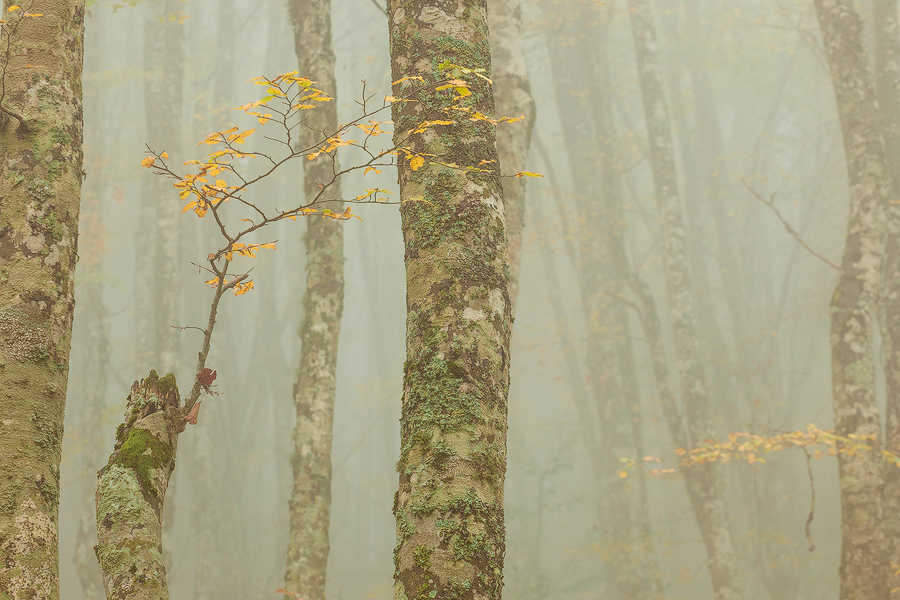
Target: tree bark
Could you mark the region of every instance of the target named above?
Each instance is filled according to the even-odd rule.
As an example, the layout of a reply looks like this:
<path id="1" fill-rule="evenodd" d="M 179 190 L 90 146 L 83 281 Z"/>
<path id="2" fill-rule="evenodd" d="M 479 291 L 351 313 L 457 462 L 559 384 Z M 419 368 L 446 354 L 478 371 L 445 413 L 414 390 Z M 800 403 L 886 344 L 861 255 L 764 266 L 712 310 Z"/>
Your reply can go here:
<path id="1" fill-rule="evenodd" d="M 415 101 L 393 103 L 394 141 L 415 153 L 427 153 L 435 157 L 414 171 L 406 157 L 398 156 L 407 283 L 407 349 L 401 419 L 400 484 L 394 503 L 397 530 L 394 597 L 399 600 L 418 598 L 501 598 L 505 544 L 503 509 L 511 316 L 508 246 L 494 127 L 483 121 L 470 121 L 466 112 L 447 110 L 454 90 L 436 90 L 445 78 L 442 62 L 478 70 L 489 79 L 491 68 L 485 1 L 470 0 L 450 6 L 431 0 L 391 0 L 388 5 L 393 95 Z M 494 113 L 492 89 L 486 80 L 472 75 L 468 80 L 471 94 L 461 103 L 490 118 Z M 455 121 L 421 133 L 411 133 L 424 118 Z M 446 164 L 479 168 L 466 171 Z M 407 78 L 419 76 L 425 84 Z"/>
<path id="2" fill-rule="evenodd" d="M 502 175 L 503 197 L 509 243 L 510 285 L 510 298 L 514 311 L 518 294 L 522 239 L 525 213 L 525 178 L 512 176 L 526 169 L 526 164 L 535 117 L 535 105 L 528 80 L 522 37 L 523 30 L 520 0 L 492 0 L 489 5 L 488 18 L 492 59 L 496 112 L 498 116 L 516 118 L 524 115 L 524 121 L 499 126 L 496 133 L 496 140 Z"/>
<path id="3" fill-rule="evenodd" d="M 675 169 L 671 127 L 659 72 L 658 49 L 650 8 L 646 0 L 628 0 L 649 140 L 649 151 L 662 233 L 663 259 L 674 345 L 676 369 L 680 378 L 682 399 L 685 407 L 688 437 L 692 447 L 714 437 L 713 417 L 708 396 L 706 376 L 698 355 L 685 236 L 685 228 Z M 741 597 L 737 579 L 736 557 L 723 497 L 720 477 L 715 466 L 708 464 L 695 467 L 686 473 L 685 480 L 699 527 L 706 546 L 714 594 L 716 600 L 735 600 Z"/>
<path id="4" fill-rule="evenodd" d="M 84 29 L 84 0 L 35 0 L 28 9 L 43 16 L 23 17 L 24 10 L 6 12 L 13 2 L 3 0 L 4 29 L 0 42 L 0 596 L 11 599 L 59 599 L 58 541 L 59 470 L 74 302 L 73 289 L 82 170 L 82 72 Z"/>
<path id="5" fill-rule="evenodd" d="M 161 379 L 154 370 L 147 377 L 134 383 L 128 397 L 124 422 L 117 428 L 115 448 L 107 464 L 99 473 L 96 497 L 98 544 L 95 549 L 101 567 L 107 600 L 165 600 L 169 597 L 162 551 L 162 517 L 166 490 L 175 464 L 178 434 L 184 423 L 175 376 L 170 373 Z"/>
<path id="6" fill-rule="evenodd" d="M 877 600 L 889 597 L 887 551 L 883 521 L 882 495 L 884 483 L 880 450 L 881 427 L 875 388 L 872 327 L 882 279 L 885 210 L 890 186 L 873 83 L 862 35 L 863 24 L 850 0 L 816 0 L 815 5 L 834 88 L 843 136 L 850 192 L 850 211 L 845 249 L 830 308 L 831 330 L 832 379 L 834 398 L 835 432 L 841 435 L 874 436 L 872 451 L 838 455 L 842 518 L 840 596 L 842 600 Z"/>
<path id="7" fill-rule="evenodd" d="M 889 451 L 900 455 L 900 207 L 896 202 L 900 197 L 900 35 L 897 0 L 873 0 L 873 11 L 875 54 L 875 89 L 881 120 L 881 130 L 884 141 L 886 164 L 890 177 L 890 201 L 885 206 L 887 221 L 881 295 L 879 306 L 879 320 L 885 364 L 886 411 L 885 416 L 885 447 Z M 900 586 L 900 578 L 897 571 L 900 566 L 900 468 L 887 461 L 884 467 L 883 513 L 889 565 L 892 576 L 891 589 Z"/>
<path id="8" fill-rule="evenodd" d="M 294 387 L 296 422 L 294 433 L 294 452 L 292 456 L 293 484 L 290 502 L 290 533 L 285 574 L 286 590 L 308 600 L 324 600 L 329 545 L 329 524 L 331 505 L 331 453 L 338 343 L 343 302 L 343 223 L 330 219 L 309 217 L 305 235 L 307 276 L 300 330 L 301 345 L 300 362 Z M 300 74 L 317 82 L 317 87 L 336 97 L 335 61 L 331 37 L 331 0 L 290 0 L 288 4 Z M 337 103 L 333 100 L 310 112 L 299 132 L 299 147 L 309 147 L 325 141 L 323 134 L 337 129 Z M 338 158 L 335 154 L 304 163 L 304 191 L 308 199 L 320 192 L 319 184 L 330 181 Z M 339 184 L 327 189 L 325 199 L 339 199 L 341 195 Z M 341 202 L 326 204 L 331 210 L 340 212 Z"/>

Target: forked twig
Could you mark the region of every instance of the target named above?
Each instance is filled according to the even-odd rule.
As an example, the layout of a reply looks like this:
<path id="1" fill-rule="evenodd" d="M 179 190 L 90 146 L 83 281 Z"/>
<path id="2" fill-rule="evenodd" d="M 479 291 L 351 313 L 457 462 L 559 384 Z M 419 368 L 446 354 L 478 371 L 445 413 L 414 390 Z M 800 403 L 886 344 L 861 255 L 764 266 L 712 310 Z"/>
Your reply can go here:
<path id="1" fill-rule="evenodd" d="M 800 234 L 783 216 L 774 204 L 775 193 L 773 193 L 768 200 L 765 198 L 749 185 L 744 178 L 740 178 L 742 183 L 759 201 L 768 206 L 779 220 L 787 232 L 805 249 L 811 254 L 825 263 L 834 269 L 840 270 L 840 266 L 816 251 L 807 244 Z"/>

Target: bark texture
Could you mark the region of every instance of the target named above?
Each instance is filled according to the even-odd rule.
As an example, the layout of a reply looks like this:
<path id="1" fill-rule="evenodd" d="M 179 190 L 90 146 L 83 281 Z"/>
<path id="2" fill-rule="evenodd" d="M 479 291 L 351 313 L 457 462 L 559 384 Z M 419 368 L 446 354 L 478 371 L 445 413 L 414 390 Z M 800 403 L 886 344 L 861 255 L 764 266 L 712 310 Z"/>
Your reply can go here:
<path id="1" fill-rule="evenodd" d="M 290 533 L 285 574 L 285 590 L 307 600 L 324 600 L 329 546 L 329 525 L 331 501 L 331 454 L 338 343 L 343 302 L 343 223 L 332 219 L 309 217 L 304 241 L 306 246 L 306 285 L 300 329 L 301 347 L 300 362 L 294 387 L 296 422 L 294 433 L 293 484 L 290 502 Z M 331 38 L 331 0 L 290 0 L 288 4 L 300 74 L 317 82 L 316 86 L 334 96 L 336 91 L 335 62 Z M 323 134 L 338 129 L 336 99 L 308 113 L 305 125 L 299 129 L 299 147 L 312 147 L 324 141 Z M 310 200 L 320 192 L 320 185 L 331 181 L 338 160 L 336 154 L 304 162 L 304 192 Z M 323 199 L 339 199 L 341 194 L 339 184 L 328 188 Z M 340 213 L 340 201 L 324 205 Z"/>
<path id="2" fill-rule="evenodd" d="M 887 236 L 885 240 L 885 254 L 882 275 L 883 280 L 879 308 L 879 320 L 885 364 L 886 409 L 885 418 L 885 448 L 895 454 L 900 454 L 900 206 L 897 202 L 900 197 L 900 32 L 897 0 L 873 0 L 873 12 L 875 51 L 875 90 L 881 118 L 881 130 L 884 141 L 886 164 L 890 177 L 890 194 L 885 208 L 887 219 Z M 884 470 L 883 514 L 890 572 L 892 576 L 891 589 L 900 587 L 900 483 L 900 468 L 887 461 Z"/>
<path id="3" fill-rule="evenodd" d="M 649 150 L 663 243 L 662 258 L 664 267 L 677 373 L 680 379 L 682 400 L 685 408 L 687 437 L 692 447 L 714 437 L 713 415 L 708 396 L 706 377 L 699 357 L 683 217 L 675 168 L 671 126 L 659 70 L 658 47 L 650 7 L 647 0 L 628 0 L 649 141 Z M 720 477 L 715 466 L 708 464 L 695 467 L 685 472 L 685 481 L 694 511 L 706 548 L 714 595 L 717 600 L 735 600 L 741 597 L 737 576 L 736 556 L 723 497 Z"/>
<path id="4" fill-rule="evenodd" d="M 115 446 L 107 464 L 98 474 L 98 484 L 96 496 L 98 543 L 95 549 L 102 571 L 107 600 L 168 600 L 168 592 L 162 550 L 162 515 L 166 490 L 174 467 L 178 434 L 184 423 L 175 376 L 171 373 L 161 378 L 152 370 L 147 378 L 135 382 L 128 397 L 124 422 L 117 429 Z"/>
<path id="5" fill-rule="evenodd" d="M 530 89 L 522 39 L 523 29 L 520 0 L 491 0 L 488 13 L 496 112 L 499 117 L 525 117 L 524 121 L 500 125 L 495 133 L 502 175 L 503 197 L 509 243 L 510 283 L 510 298 L 514 309 L 518 292 L 518 282 L 525 211 L 525 179 L 513 177 L 515 173 L 525 170 L 532 132 L 535 120 L 535 104 Z"/>
<path id="6" fill-rule="evenodd" d="M 881 497 L 884 483 L 880 450 L 881 427 L 875 388 L 872 326 L 880 291 L 883 260 L 885 207 L 890 188 L 872 76 L 863 40 L 863 24 L 851 0 L 816 0 L 815 5 L 834 88 L 843 136 L 850 193 L 850 210 L 845 248 L 830 307 L 832 372 L 835 430 L 840 435 L 874 436 L 872 451 L 838 455 L 842 518 L 840 581 L 840 600 L 880 600 L 889 597 L 889 576 Z"/>
<path id="7" fill-rule="evenodd" d="M 448 110 L 454 90 L 436 90 L 451 71 L 439 68 L 443 62 L 492 73 L 485 2 L 470 0 L 451 5 L 429 0 L 392 0 L 388 5 L 393 95 L 415 101 L 394 103 L 395 142 L 412 152 L 433 155 L 435 160 L 413 171 L 409 160 L 400 156 L 399 174 L 407 282 L 407 350 L 401 420 L 400 483 L 394 506 L 397 528 L 395 599 L 431 598 L 500 599 L 505 540 L 503 512 L 511 307 L 509 298 L 508 245 L 494 127 L 485 121 L 471 121 L 463 111 Z M 469 75 L 470 95 L 461 103 L 487 116 L 494 115 L 493 93 L 487 80 Z M 454 120 L 421 133 L 410 133 L 424 119 Z M 448 163 L 482 170 L 452 169 Z"/>
<path id="8" fill-rule="evenodd" d="M 23 10 L 6 12 L 13 2 L 3 1 L 4 31 L 0 44 L 0 599 L 59 599 L 58 548 L 59 467 L 74 304 L 73 286 L 82 173 L 82 73 L 84 26 L 84 1 L 34 0 L 28 11 L 44 15 L 25 18 Z"/>

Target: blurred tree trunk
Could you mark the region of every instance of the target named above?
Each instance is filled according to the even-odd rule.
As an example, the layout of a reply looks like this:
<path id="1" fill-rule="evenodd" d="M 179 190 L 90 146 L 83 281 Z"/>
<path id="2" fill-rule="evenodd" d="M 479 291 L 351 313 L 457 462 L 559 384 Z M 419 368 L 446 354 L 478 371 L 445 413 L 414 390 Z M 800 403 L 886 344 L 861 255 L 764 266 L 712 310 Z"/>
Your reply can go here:
<path id="1" fill-rule="evenodd" d="M 510 282 L 510 298 L 514 312 L 518 294 L 522 239 L 525 213 L 525 179 L 511 175 L 525 170 L 532 132 L 535 120 L 535 105 L 529 85 L 522 38 L 523 30 L 520 0 L 491 0 L 488 13 L 495 96 L 495 109 L 498 117 L 525 117 L 523 122 L 499 125 L 496 134 L 497 147 L 501 168 L 504 206 L 509 244 Z"/>
<path id="2" fill-rule="evenodd" d="M 649 151 L 662 233 L 663 257 L 677 369 L 681 382 L 682 398 L 686 411 L 688 437 L 692 447 L 714 437 L 713 415 L 708 396 L 706 377 L 698 353 L 685 238 L 685 227 L 676 175 L 670 122 L 659 71 L 656 36 L 649 5 L 646 0 L 628 0 L 636 52 L 640 86 L 644 104 L 649 141 Z M 697 521 L 706 546 L 714 594 L 716 600 L 734 600 L 741 597 L 737 579 L 736 557 L 717 467 L 707 463 L 685 471 L 685 479 Z"/>
<path id="3" fill-rule="evenodd" d="M 874 436 L 872 451 L 838 454 L 842 517 L 842 540 L 840 574 L 840 600 L 881 600 L 889 597 L 889 575 L 881 496 L 884 484 L 880 451 L 881 429 L 874 378 L 873 335 L 872 328 L 882 280 L 885 211 L 890 186 L 872 77 L 862 36 L 863 24 L 851 0 L 814 0 L 834 88 L 843 136 L 850 193 L 850 211 L 845 249 L 830 308 L 835 431 L 839 435 Z"/>
<path id="4" fill-rule="evenodd" d="M 486 6 L 482 0 L 468 0 L 452 6 L 429 0 L 389 1 L 388 9 L 394 97 L 414 96 L 416 102 L 394 102 L 395 141 L 413 152 L 434 154 L 438 161 L 486 170 L 464 171 L 430 161 L 414 171 L 405 158 L 398 161 L 407 282 L 407 343 L 401 423 L 400 486 L 393 505 L 398 528 L 395 560 L 395 597 L 448 599 L 463 596 L 500 600 L 505 549 L 503 490 L 506 462 L 506 432 L 509 377 L 509 343 L 512 315 L 509 293 L 509 252 L 494 128 L 490 123 L 472 121 L 447 109 L 448 93 L 435 90 L 446 75 L 438 66 L 445 61 L 491 75 Z M 466 104 L 484 115 L 494 115 L 493 93 L 485 79 L 469 78 L 471 94 Z M 422 119 L 445 114 L 456 122 L 440 133 L 410 133 Z M 425 84 L 415 83 L 410 77 L 423 77 Z"/>
<path id="5" fill-rule="evenodd" d="M 145 370 L 150 364 L 157 365 L 167 372 L 174 369 L 179 350 L 178 331 L 170 327 L 179 323 L 178 295 L 170 292 L 177 287 L 180 270 L 178 261 L 180 252 L 179 225 L 180 206 L 173 200 L 166 200 L 172 184 L 160 177 L 144 177 L 142 181 L 139 220 L 136 233 L 135 298 L 137 366 L 139 371 Z M 175 14 L 176 8 L 182 4 L 176 0 L 162 0 L 151 7 L 144 29 L 144 92 L 147 144 L 154 149 L 181 154 L 182 109 L 184 60 L 184 27 Z"/>
<path id="6" fill-rule="evenodd" d="M 80 387 L 78 397 L 85 403 L 77 408 L 79 413 L 80 471 L 89 484 L 85 487 L 75 544 L 75 562 L 84 600 L 100 600 L 105 597 L 101 573 L 93 548 L 97 541 L 94 502 L 94 474 L 103 464 L 103 416 L 111 356 L 109 312 L 104 301 L 103 257 L 107 250 L 107 232 L 105 228 L 103 194 L 108 181 L 105 169 L 107 159 L 104 153 L 105 135 L 109 122 L 99 117 L 100 90 L 84 98 L 85 129 L 85 171 L 89 174 L 82 188 L 83 197 L 79 231 L 79 277 L 78 303 L 75 314 L 76 332 L 81 341 L 76 347 L 81 354 Z M 100 20 L 103 11 L 96 11 L 88 17 L 85 57 L 85 75 L 101 71 L 100 40 L 106 41 Z"/>
<path id="7" fill-rule="evenodd" d="M 324 600 L 329 546 L 329 524 L 331 508 L 331 454 L 338 343 L 343 302 L 343 223 L 330 219 L 310 217 L 306 221 L 306 285 L 300 329 L 301 347 L 300 362 L 294 387 L 296 422 L 294 433 L 293 486 L 290 501 L 290 533 L 285 574 L 285 590 L 307 600 Z M 331 0 L 289 0 L 288 9 L 293 30 L 300 75 L 315 81 L 318 88 L 336 97 L 335 60 L 331 37 Z M 312 147 L 324 141 L 323 134 L 337 129 L 337 101 L 333 100 L 308 114 L 298 133 L 299 148 Z M 304 161 L 304 194 L 312 199 L 320 190 L 320 183 L 330 181 L 334 169 L 338 169 L 336 152 L 332 160 Z M 341 199 L 340 185 L 333 185 L 323 199 Z M 340 213 L 341 202 L 325 205 Z"/>
<path id="8" fill-rule="evenodd" d="M 898 25 L 898 0 L 873 0 L 873 11 L 875 54 L 875 90 L 881 118 L 881 130 L 885 146 L 886 163 L 891 183 L 889 201 L 885 206 L 887 217 L 883 279 L 879 309 L 880 330 L 885 361 L 886 409 L 885 420 L 885 448 L 895 454 L 900 454 L 900 206 L 897 202 L 900 198 L 900 29 Z M 892 576 L 891 589 L 900 587 L 900 578 L 897 573 L 900 568 L 900 468 L 887 461 L 884 467 L 883 515 L 889 565 Z"/>
<path id="9" fill-rule="evenodd" d="M 7 599 L 59 599 L 58 535 L 59 472 L 74 300 L 73 291 L 82 169 L 82 71 L 85 8 L 83 0 L 35 1 L 27 6 L 33 17 L 24 16 L 24 10 L 7 11 L 14 2 L 3 0 L 3 37 L 0 54 L 0 362 L 0 595 Z"/>
<path id="10" fill-rule="evenodd" d="M 98 542 L 96 553 L 101 567 L 107 600 L 168 600 L 168 589 L 163 558 L 162 519 L 166 491 L 171 474 L 174 469 L 178 434 L 184 423 L 175 376 L 171 373 L 160 379 L 154 370 L 147 377 L 134 383 L 128 397 L 124 421 L 117 429 L 115 446 L 107 464 L 99 473 L 96 497 Z"/>
<path id="11" fill-rule="evenodd" d="M 590 422 L 599 424 L 599 452 L 590 452 L 600 490 L 604 559 L 610 563 L 607 580 L 610 597 L 631 600 L 657 598 L 662 594 L 661 574 L 650 537 L 642 474 L 637 484 L 620 476 L 622 456 L 642 455 L 640 406 L 625 304 L 621 301 L 627 260 L 624 247 L 621 183 L 617 163 L 616 135 L 611 120 L 606 36 L 612 14 L 580 6 L 560 15 L 564 20 L 557 29 L 559 37 L 552 45 L 550 53 L 557 90 L 566 90 L 556 97 L 576 190 L 581 191 L 577 199 L 577 264 L 581 301 L 588 330 L 587 364 L 598 414 Z M 594 64 L 586 63 L 583 50 L 570 42 L 574 38 L 586 46 Z"/>

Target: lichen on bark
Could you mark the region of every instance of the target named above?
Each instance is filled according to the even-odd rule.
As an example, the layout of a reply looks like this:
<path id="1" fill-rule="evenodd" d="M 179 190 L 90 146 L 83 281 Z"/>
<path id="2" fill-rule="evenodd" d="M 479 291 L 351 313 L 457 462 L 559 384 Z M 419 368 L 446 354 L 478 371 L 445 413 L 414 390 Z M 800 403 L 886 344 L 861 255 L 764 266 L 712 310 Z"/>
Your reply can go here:
<path id="1" fill-rule="evenodd" d="M 343 223 L 332 219 L 310 217 L 306 222 L 306 289 L 303 301 L 300 330 L 301 354 L 293 392 L 296 415 L 292 458 L 293 483 L 290 501 L 290 529 L 285 574 L 285 590 L 307 600 L 324 600 L 327 562 L 330 548 L 329 531 L 331 496 L 331 455 L 333 416 L 336 386 L 337 351 L 343 302 Z M 331 0 L 291 0 L 287 6 L 293 30 L 300 75 L 316 81 L 316 87 L 336 96 L 335 59 L 331 42 Z M 298 144 L 302 149 L 324 143 L 322 132 L 335 131 L 338 127 L 336 101 L 332 100 L 309 113 L 298 133 Z M 319 185 L 329 182 L 338 168 L 337 156 L 327 155 L 312 161 L 304 160 L 304 193 L 309 202 L 321 192 Z M 325 190 L 320 200 L 330 202 L 322 206 L 340 213 L 340 184 L 336 182 Z"/>
<path id="2" fill-rule="evenodd" d="M 840 579 L 840 600 L 882 600 L 889 597 L 889 568 L 883 520 L 882 494 L 884 485 L 880 448 L 882 436 L 874 376 L 875 371 L 872 329 L 881 289 L 886 218 L 890 187 L 872 74 L 869 67 L 863 36 L 863 24 L 852 0 L 815 0 L 815 6 L 834 89 L 843 137 L 850 194 L 850 210 L 844 253 L 830 306 L 831 330 L 832 382 L 834 400 L 835 432 L 840 435 L 875 436 L 871 451 L 838 454 L 842 524 Z"/>
<path id="3" fill-rule="evenodd" d="M 101 568 L 108 600 L 160 600 L 169 598 L 162 552 L 162 515 L 166 490 L 174 467 L 178 435 L 185 422 L 180 406 L 180 398 L 173 373 L 161 378 L 152 370 L 146 379 L 134 383 L 128 398 L 124 422 L 117 429 L 115 446 L 107 464 L 98 474 L 98 484 L 96 496 L 98 543 L 95 549 Z"/>
<path id="4" fill-rule="evenodd" d="M 388 6 L 394 96 L 415 101 L 394 103 L 395 142 L 415 153 L 428 153 L 436 159 L 413 171 L 406 159 L 398 161 L 407 281 L 407 359 L 405 363 L 401 422 L 400 485 L 394 504 L 397 529 L 395 599 L 500 598 L 505 544 L 502 499 L 506 457 L 506 428 L 511 310 L 509 295 L 508 247 L 494 127 L 485 121 L 473 122 L 448 110 L 453 91 L 435 89 L 447 74 L 439 65 L 450 63 L 491 76 L 485 2 L 474 0 L 449 5 L 428 0 L 393 0 Z M 492 89 L 486 79 L 471 77 L 466 105 L 489 117 L 494 114 Z M 411 134 L 423 118 L 451 118 L 455 123 Z M 426 84 L 413 80 L 398 81 L 408 77 L 421 77 Z M 470 170 L 448 166 L 481 167 Z"/>
<path id="5" fill-rule="evenodd" d="M 28 6 L 31 14 L 40 13 L 41 17 L 25 17 L 23 9 L 9 11 L 13 3 L 5 0 L 2 13 L 6 21 L 0 46 L 0 416 L 0 597 L 11 599 L 58 599 L 58 516 L 59 470 L 74 300 L 73 288 L 82 169 L 82 102 L 81 81 L 84 28 L 84 2 L 36 0 Z"/>

